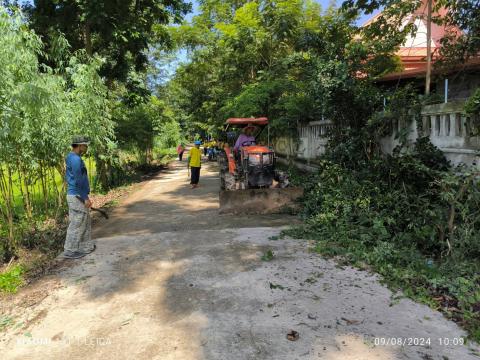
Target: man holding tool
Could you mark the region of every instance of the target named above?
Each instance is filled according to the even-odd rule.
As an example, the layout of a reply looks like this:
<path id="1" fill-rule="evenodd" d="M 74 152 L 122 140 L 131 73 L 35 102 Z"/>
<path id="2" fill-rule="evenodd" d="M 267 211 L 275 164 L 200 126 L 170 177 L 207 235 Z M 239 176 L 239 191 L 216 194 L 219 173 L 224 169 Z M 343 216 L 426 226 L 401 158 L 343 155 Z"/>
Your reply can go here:
<path id="1" fill-rule="evenodd" d="M 72 139 L 72 150 L 66 157 L 67 202 L 69 210 L 69 225 L 67 232 L 63 256 L 69 259 L 75 259 L 80 258 L 92 252 L 96 249 L 96 245 L 91 241 L 91 218 L 90 214 L 91 202 L 89 198 L 90 189 L 87 171 L 86 167 L 81 157 L 86 153 L 88 149 L 89 139 L 84 136 L 77 136 Z"/>

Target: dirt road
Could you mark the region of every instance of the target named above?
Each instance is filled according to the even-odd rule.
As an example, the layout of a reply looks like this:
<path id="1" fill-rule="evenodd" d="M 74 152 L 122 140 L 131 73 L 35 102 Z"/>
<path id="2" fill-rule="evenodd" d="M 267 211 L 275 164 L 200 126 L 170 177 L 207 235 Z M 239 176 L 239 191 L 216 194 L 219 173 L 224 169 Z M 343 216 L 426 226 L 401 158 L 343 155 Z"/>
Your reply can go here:
<path id="1" fill-rule="evenodd" d="M 480 351 L 477 345 L 461 346 L 463 332 L 455 325 L 427 307 L 394 295 L 380 284 L 376 276 L 349 268 L 341 268 L 309 251 L 309 242 L 276 238 L 282 227 L 297 221 L 289 216 L 253 216 L 235 217 L 218 215 L 218 181 L 212 165 L 202 168 L 201 188 L 194 190 L 189 189 L 185 167 L 175 163 L 168 172 L 161 173 L 132 194 L 112 213 L 111 219 L 96 224 L 97 251 L 82 259 L 76 260 L 21 292 L 8 304 L 2 304 L 3 319 L 8 318 L 11 324 L 0 334 L 0 359 L 228 359 L 327 359 L 331 360 L 392 359 L 478 359 L 474 353 Z M 286 335 L 291 329 L 299 332 L 299 340 L 289 341 Z M 263 261 L 261 256 L 271 249 L 275 255 L 272 261 Z"/>

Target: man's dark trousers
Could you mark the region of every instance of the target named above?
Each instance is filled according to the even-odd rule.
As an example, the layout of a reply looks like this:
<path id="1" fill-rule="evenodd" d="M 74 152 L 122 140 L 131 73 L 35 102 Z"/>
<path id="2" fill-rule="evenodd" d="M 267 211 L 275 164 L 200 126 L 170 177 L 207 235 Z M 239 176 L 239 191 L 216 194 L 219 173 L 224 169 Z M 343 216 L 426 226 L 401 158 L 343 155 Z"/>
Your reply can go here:
<path id="1" fill-rule="evenodd" d="M 200 167 L 191 167 L 191 184 L 198 184 L 200 176 Z"/>

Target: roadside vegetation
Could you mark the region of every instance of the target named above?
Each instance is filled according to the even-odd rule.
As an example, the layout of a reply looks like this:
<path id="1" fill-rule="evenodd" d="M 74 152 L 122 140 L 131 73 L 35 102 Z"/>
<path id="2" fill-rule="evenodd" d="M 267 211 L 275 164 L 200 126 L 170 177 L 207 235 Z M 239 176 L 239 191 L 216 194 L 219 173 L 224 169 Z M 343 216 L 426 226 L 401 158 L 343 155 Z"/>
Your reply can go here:
<path id="1" fill-rule="evenodd" d="M 303 174 L 300 182 L 305 188 L 303 216 L 306 224 L 289 230 L 284 233 L 297 238 L 316 240 L 315 250 L 323 255 L 336 258 L 341 263 L 348 264 L 380 273 L 393 290 L 402 290 L 405 295 L 441 311 L 467 329 L 473 339 L 480 341 L 480 193 L 479 174 L 465 169 L 450 169 L 442 154 L 423 139 L 419 140 L 411 151 L 387 157 L 362 151 L 366 143 L 358 139 L 347 146 L 332 146 L 328 154 L 321 159 L 318 172 L 307 177 Z"/>
<path id="2" fill-rule="evenodd" d="M 180 1 L 169 2 L 168 10 L 161 5 L 144 4 L 132 12 L 128 5 L 97 9 L 95 5 L 84 7 L 78 2 L 65 2 L 59 5 L 54 2 L 26 3 L 21 10 L 14 2 L 4 1 L 0 3 L 0 180 L 0 292 L 14 292 L 28 277 L 37 274 L 62 248 L 67 221 L 66 212 L 64 175 L 65 171 L 64 159 L 70 148 L 71 137 L 80 134 L 90 137 L 92 142 L 85 160 L 95 201 L 101 206 L 109 199 L 114 199 L 126 186 L 142 179 L 143 175 L 158 171 L 172 159 L 175 147 L 182 137 L 180 127 L 166 103 L 158 97 L 155 84 L 149 84 L 147 78 L 157 70 L 148 64 L 147 52 L 150 43 L 160 48 L 168 46 L 168 38 L 157 35 L 172 21 L 179 21 L 190 7 Z M 99 21 L 106 16 L 119 18 L 115 34 L 102 27 L 105 22 Z M 114 16 L 108 12 L 125 12 L 124 16 Z M 90 21 L 84 21 L 86 14 Z"/>
<path id="3" fill-rule="evenodd" d="M 101 194 L 128 183 L 142 171 L 148 171 L 175 156 L 175 149 L 187 128 L 192 137 L 218 133 L 226 117 L 269 116 L 273 139 L 293 135 L 302 124 L 321 119 L 332 120 L 327 153 L 315 162 L 320 169 L 312 175 L 292 173 L 292 179 L 305 187 L 303 216 L 305 225 L 286 231 L 288 235 L 316 240 L 316 251 L 343 262 L 378 272 L 393 289 L 402 289 L 404 294 L 440 310 L 466 328 L 472 337 L 480 342 L 480 204 L 479 173 L 467 168 L 453 168 L 425 136 L 412 147 L 406 145 L 403 132 L 399 137 L 400 144 L 390 156 L 380 152 L 379 141 L 396 124 L 413 118 L 424 104 L 436 101 L 435 95 L 422 96 L 414 86 L 380 87 L 376 80 L 402 67 L 395 53 L 407 35 L 416 31 L 413 23 L 400 29 L 402 17 L 421 5 L 421 1 L 346 1 L 340 9 L 333 6 L 323 9 L 314 0 L 245 1 L 215 0 L 198 2 L 198 10 L 189 23 L 181 19 L 191 8 L 184 1 L 172 1 L 118 2 L 113 6 L 102 6 L 103 1 L 46 1 L 24 6 L 24 17 L 16 12 L 15 7 L 0 7 L 0 261 L 5 263 L 0 279 L 0 291 L 16 291 L 29 267 L 15 260 L 37 251 L 53 255 L 63 241 L 61 229 L 65 221 L 64 159 L 72 134 L 85 134 L 92 138 L 91 154 L 87 161 L 94 190 Z M 459 64 L 478 54 L 480 21 L 478 3 L 444 0 L 435 3 L 452 9 L 438 24 L 459 27 L 466 33 L 443 39 L 441 68 Z M 370 26 L 361 29 L 357 23 L 360 12 L 370 13 L 382 7 L 389 18 L 380 17 Z M 188 51 L 188 59 L 176 65 L 176 72 L 169 78 L 164 70 L 172 66 L 172 54 L 181 49 Z M 465 114 L 479 116 L 479 90 L 466 103 Z M 271 261 L 275 254 L 266 252 L 261 259 Z"/>
<path id="4" fill-rule="evenodd" d="M 381 154 L 378 140 L 400 122 L 405 123 L 417 115 L 419 132 L 422 133 L 419 111 L 423 105 L 438 101 L 438 95 L 422 96 L 414 86 L 381 87 L 375 81 L 388 73 L 398 71 L 401 67 L 395 52 L 407 35 L 416 31 L 413 23 L 399 30 L 400 19 L 422 4 L 417 1 L 346 1 L 340 9 L 333 7 L 322 9 L 317 2 L 285 0 L 244 2 L 218 1 L 201 2 L 198 15 L 190 22 L 172 30 L 174 38 L 191 51 L 191 61 L 180 66 L 167 88 L 185 122 L 215 132 L 228 116 L 269 116 L 275 138 L 297 134 L 297 127 L 310 121 L 328 119 L 333 122 L 327 154 L 315 161 L 320 170 L 313 174 L 298 174 L 292 170 L 291 178 L 305 188 L 303 217 L 306 225 L 285 232 L 296 237 L 316 240 L 316 250 L 323 255 L 336 257 L 340 261 L 376 271 L 395 289 L 403 289 L 405 294 L 440 310 L 466 328 L 474 339 L 480 340 L 480 204 L 479 173 L 467 168 L 452 169 L 441 152 L 432 145 L 427 137 L 420 138 L 412 148 L 405 145 L 406 132 L 399 134 L 400 145 L 392 155 Z M 472 2 L 438 1 L 435 6 L 445 6 L 456 10 L 435 21 L 444 25 L 455 25 L 465 30 L 465 36 L 444 39 L 441 68 L 464 61 L 478 53 L 478 19 L 461 15 L 479 12 Z M 385 16 L 369 27 L 360 28 L 357 22 L 359 11 L 370 12 L 386 6 Z M 466 113 L 475 116 L 478 112 L 478 92 L 467 102 Z"/>

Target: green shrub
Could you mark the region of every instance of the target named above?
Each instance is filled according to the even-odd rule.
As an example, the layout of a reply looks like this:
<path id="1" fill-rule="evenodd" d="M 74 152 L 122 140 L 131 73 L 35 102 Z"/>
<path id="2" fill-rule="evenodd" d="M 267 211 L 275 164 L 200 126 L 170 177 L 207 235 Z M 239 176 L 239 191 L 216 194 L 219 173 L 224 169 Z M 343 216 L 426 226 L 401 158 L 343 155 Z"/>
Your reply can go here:
<path id="1" fill-rule="evenodd" d="M 181 141 L 183 141 L 181 134 L 180 126 L 177 122 L 173 121 L 166 121 L 160 125 L 159 130 L 159 134 L 155 140 L 155 148 L 166 149 L 176 148 Z"/>
<path id="2" fill-rule="evenodd" d="M 11 293 L 15 293 L 19 286 L 23 285 L 23 276 L 24 270 L 21 265 L 15 265 L 10 269 L 0 275 L 0 291 Z"/>
<path id="3" fill-rule="evenodd" d="M 320 168 L 318 172 L 304 179 L 305 192 L 303 203 L 304 226 L 291 229 L 285 233 L 301 238 L 312 238 L 317 240 L 316 251 L 328 256 L 340 256 L 344 261 L 358 265 L 367 264 L 383 276 L 386 281 L 395 287 L 401 286 L 406 294 L 434 306 L 440 307 L 433 298 L 449 299 L 450 305 L 445 307 L 447 314 L 454 318 L 461 316 L 473 337 L 480 327 L 480 219 L 478 212 L 480 201 L 479 174 L 463 168 L 450 169 L 444 155 L 424 138 L 419 139 L 412 150 L 387 156 L 362 151 L 369 140 L 358 137 L 331 149 L 320 162 Z"/>

